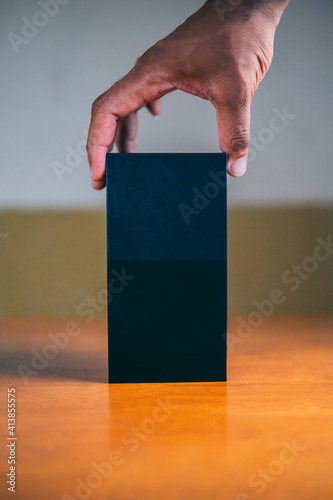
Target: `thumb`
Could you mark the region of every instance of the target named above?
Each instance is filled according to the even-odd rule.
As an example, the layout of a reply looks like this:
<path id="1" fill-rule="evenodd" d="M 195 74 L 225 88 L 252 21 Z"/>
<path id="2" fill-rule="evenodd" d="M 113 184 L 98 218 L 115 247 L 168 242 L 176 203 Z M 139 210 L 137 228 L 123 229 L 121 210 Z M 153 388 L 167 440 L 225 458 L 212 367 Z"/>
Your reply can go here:
<path id="1" fill-rule="evenodd" d="M 240 177 L 245 173 L 247 166 L 248 149 L 250 140 L 250 112 L 251 98 L 246 97 L 241 100 L 238 95 L 237 100 L 226 101 L 225 99 L 215 102 L 218 130 L 218 134 L 220 149 L 228 154 L 227 170 L 229 174 L 236 177 Z"/>

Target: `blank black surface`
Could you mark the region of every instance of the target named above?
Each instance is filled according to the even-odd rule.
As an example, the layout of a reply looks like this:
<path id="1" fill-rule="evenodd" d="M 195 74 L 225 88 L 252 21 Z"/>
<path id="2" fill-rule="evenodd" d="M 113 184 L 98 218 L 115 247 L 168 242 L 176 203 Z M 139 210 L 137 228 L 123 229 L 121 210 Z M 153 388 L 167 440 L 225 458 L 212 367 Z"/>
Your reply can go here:
<path id="1" fill-rule="evenodd" d="M 217 154 L 157 154 L 107 154 L 107 215 L 112 218 L 112 223 L 108 227 L 108 246 L 113 259 L 126 260 L 149 260 L 162 259 L 171 260 L 192 259 L 205 260 L 226 258 L 226 243 L 225 239 L 226 223 L 226 155 L 221 153 Z M 193 209 L 197 213 L 189 216 L 187 225 L 180 209 L 181 204 Z M 219 176 L 222 186 L 214 182 L 212 175 Z M 207 198 L 204 194 L 205 190 L 212 194 L 217 193 L 215 197 Z M 197 201 L 202 209 L 193 206 L 193 198 Z M 199 191 L 207 200 L 198 196 Z M 213 193 L 212 184 L 217 187 Z"/>
<path id="2" fill-rule="evenodd" d="M 108 287 L 109 383 L 169 382 L 193 382 L 224 381 L 226 377 L 226 327 L 227 313 L 226 234 L 226 154 L 107 154 L 107 233 L 108 255 Z M 181 203 L 195 212 L 185 221 L 180 209 Z M 193 199 L 197 194 L 199 203 L 193 205 Z"/>

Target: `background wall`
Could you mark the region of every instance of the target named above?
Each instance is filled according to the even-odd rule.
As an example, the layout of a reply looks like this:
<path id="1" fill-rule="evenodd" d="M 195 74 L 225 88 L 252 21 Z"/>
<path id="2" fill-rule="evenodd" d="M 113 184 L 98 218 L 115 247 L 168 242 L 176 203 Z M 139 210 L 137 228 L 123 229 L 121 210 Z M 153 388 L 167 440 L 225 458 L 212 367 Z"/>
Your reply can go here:
<path id="1" fill-rule="evenodd" d="M 76 316 L 79 304 L 88 304 L 89 298 L 97 302 L 97 314 L 102 315 L 106 313 L 102 290 L 106 288 L 106 273 L 105 212 L 89 210 L 85 211 L 47 212 L 0 212 L 0 227 L 9 236 L 2 240 L 0 248 L 0 316 Z M 330 254 L 322 247 L 319 254 L 323 261 L 315 261 L 313 256 L 318 244 L 317 237 L 326 242 L 332 228 L 333 212 L 332 208 L 270 208 L 262 209 L 234 209 L 229 212 L 228 230 L 228 306 L 230 314 L 250 313 L 258 309 L 257 303 L 270 300 L 273 290 L 280 289 L 286 299 L 274 309 L 274 313 L 312 314 L 333 312 L 332 280 L 333 272 L 333 247 Z M 294 266 L 300 267 L 298 272 Z M 297 274 L 300 270 L 301 278 Z"/>
<path id="2" fill-rule="evenodd" d="M 47 0 L 2 0 L 0 10 L 1 104 L 0 257 L 1 315 L 72 315 L 76 301 L 104 287 L 105 276 L 104 233 L 105 191 L 96 192 L 91 189 L 84 147 L 92 100 L 129 70 L 136 58 L 158 39 L 163 37 L 203 4 L 203 0 L 95 0 L 68 0 L 50 1 L 48 15 L 41 5 Z M 333 126 L 333 102 L 331 95 L 333 76 L 333 3 L 329 0 L 292 0 L 283 17 L 277 32 L 273 65 L 255 96 L 252 108 L 252 145 L 248 173 L 241 179 L 231 179 L 229 183 L 229 203 L 230 307 L 233 312 L 251 311 L 252 303 L 273 288 L 280 270 L 306 258 L 317 237 L 326 237 L 332 229 L 333 181 L 331 138 Z M 138 140 L 140 151 L 187 151 L 191 152 L 218 151 L 215 112 L 210 103 L 180 92 L 163 97 L 164 112 L 156 121 L 144 109 L 140 113 L 140 130 Z M 332 306 L 330 282 L 324 277 L 333 269 L 328 261 L 306 281 L 294 299 L 281 306 L 281 311 L 305 312 L 330 310 Z M 294 116 L 279 134 L 269 131 L 271 117 L 285 109 Z M 62 176 L 55 175 L 60 163 L 69 170 Z M 280 252 L 272 258 L 272 240 Z M 97 264 L 91 264 L 97 254 Z M 30 26 L 32 21 L 40 27 Z"/>

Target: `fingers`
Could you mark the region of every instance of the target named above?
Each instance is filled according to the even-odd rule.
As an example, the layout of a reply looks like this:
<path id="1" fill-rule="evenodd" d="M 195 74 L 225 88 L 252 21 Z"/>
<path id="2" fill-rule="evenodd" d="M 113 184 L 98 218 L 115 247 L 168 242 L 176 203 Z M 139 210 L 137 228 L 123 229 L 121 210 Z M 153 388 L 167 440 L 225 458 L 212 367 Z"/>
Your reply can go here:
<path id="1" fill-rule="evenodd" d="M 118 121 L 118 125 L 116 135 L 116 143 L 118 152 L 123 153 L 135 153 L 138 151 L 135 140 L 136 138 L 138 126 L 138 119 L 137 112 L 133 112 Z"/>
<path id="2" fill-rule="evenodd" d="M 153 101 L 146 104 L 147 109 L 148 109 L 153 116 L 156 116 L 160 114 L 162 110 L 162 107 L 161 102 L 158 98 L 156 101 Z M 136 59 L 136 63 L 138 63 L 138 62 L 142 56 L 141 56 Z"/>
<path id="3" fill-rule="evenodd" d="M 138 119 L 137 112 L 133 112 L 123 118 L 119 119 L 117 128 L 116 133 L 116 145 L 119 153 L 137 153 L 138 149 L 135 140 L 137 135 L 138 127 Z M 162 108 L 160 99 L 153 101 L 146 104 L 147 110 L 154 116 L 160 115 Z M 136 59 L 136 65 L 140 58 L 140 57 Z"/>
<path id="4" fill-rule="evenodd" d="M 152 69 L 152 62 L 148 63 L 141 58 L 139 63 L 124 77 L 98 98 L 93 104 L 91 121 L 87 141 L 87 151 L 94 187 L 100 189 L 105 179 L 105 156 L 114 140 L 118 122 L 119 124 L 119 144 L 122 151 L 135 152 L 135 138 L 137 130 L 137 122 L 136 111 L 149 103 L 149 110 L 155 115 L 160 112 L 161 106 L 158 99 L 174 88 L 159 76 L 158 68 Z M 130 114 L 128 119 L 121 121 L 119 120 Z"/>
<path id="5" fill-rule="evenodd" d="M 92 185 L 94 189 L 99 190 L 103 189 L 104 188 L 106 184 L 105 179 L 101 180 L 103 181 L 92 181 Z"/>
<path id="6" fill-rule="evenodd" d="M 244 156 L 235 160 L 228 162 L 227 170 L 230 175 L 234 177 L 240 177 L 244 175 L 246 171 L 247 167 L 248 154 L 246 153 Z"/>
<path id="7" fill-rule="evenodd" d="M 229 174 L 236 177 L 240 177 L 245 173 L 247 166 L 248 149 L 250 138 L 250 113 L 251 97 L 244 88 L 237 92 L 233 88 L 231 93 L 227 93 L 224 88 L 223 95 L 216 98 L 214 104 L 216 109 L 219 143 L 221 150 L 228 154 L 228 160 L 227 169 Z"/>
<path id="8" fill-rule="evenodd" d="M 103 181 L 105 178 L 105 158 L 111 144 L 113 143 L 117 126 L 117 117 L 104 110 L 106 105 L 100 105 L 100 111 L 97 111 L 97 106 L 96 101 L 93 105 L 92 114 L 88 135 L 86 149 L 87 147 L 89 166 L 90 164 L 93 187 L 97 187 L 99 181 Z"/>
<path id="9" fill-rule="evenodd" d="M 137 135 L 138 129 L 138 116 L 137 112 L 133 112 L 125 117 L 118 120 L 118 124 L 116 134 L 116 145 L 119 153 L 137 153 L 138 149 L 135 140 Z M 161 100 L 157 100 L 151 102 L 146 105 L 147 108 L 153 116 L 157 116 L 161 113 L 162 109 Z"/>
<path id="10" fill-rule="evenodd" d="M 160 100 L 155 100 L 157 101 L 153 101 L 147 104 L 147 108 L 153 116 L 157 116 L 161 113 L 162 109 L 162 105 Z"/>

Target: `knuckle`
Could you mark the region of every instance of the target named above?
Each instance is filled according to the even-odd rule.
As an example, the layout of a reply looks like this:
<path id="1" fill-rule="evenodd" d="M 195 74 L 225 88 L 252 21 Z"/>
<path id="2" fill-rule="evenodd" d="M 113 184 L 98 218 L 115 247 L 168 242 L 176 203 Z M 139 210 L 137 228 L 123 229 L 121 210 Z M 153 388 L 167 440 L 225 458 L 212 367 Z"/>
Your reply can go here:
<path id="1" fill-rule="evenodd" d="M 248 148 L 250 141 L 250 131 L 243 128 L 236 128 L 232 130 L 231 131 L 229 135 L 229 145 L 230 151 L 234 153 L 238 153 Z"/>
<path id="2" fill-rule="evenodd" d="M 106 93 L 102 94 L 98 97 L 95 100 L 92 105 L 92 114 L 95 114 L 103 110 L 106 103 Z"/>
<path id="3" fill-rule="evenodd" d="M 136 68 L 140 70 L 142 68 L 152 63 L 154 59 L 154 52 L 153 48 L 151 48 L 149 49 L 139 57 L 135 64 Z"/>
<path id="4" fill-rule="evenodd" d="M 164 45 L 163 40 L 160 40 L 151 47 L 138 58 L 135 66 L 139 69 L 149 67 L 156 69 L 160 61 L 163 57 L 164 51 Z"/>

